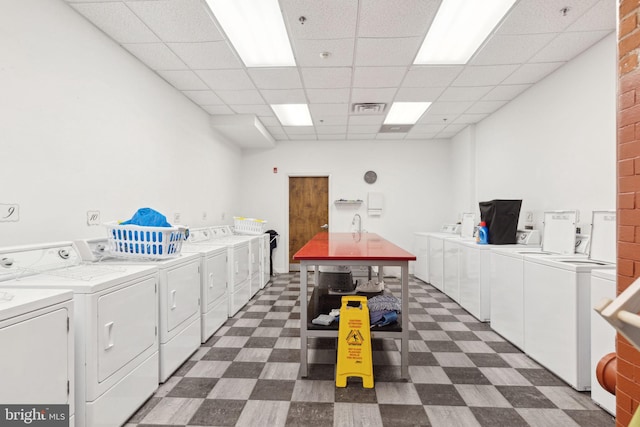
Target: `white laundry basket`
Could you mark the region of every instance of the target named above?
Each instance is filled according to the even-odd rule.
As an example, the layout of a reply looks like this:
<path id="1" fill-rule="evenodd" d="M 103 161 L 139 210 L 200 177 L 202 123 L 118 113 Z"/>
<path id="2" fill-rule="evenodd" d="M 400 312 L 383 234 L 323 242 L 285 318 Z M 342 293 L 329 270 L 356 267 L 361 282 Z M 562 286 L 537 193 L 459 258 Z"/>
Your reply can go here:
<path id="1" fill-rule="evenodd" d="M 121 225 L 116 222 L 104 223 L 107 229 L 108 235 L 108 250 L 112 255 L 134 258 L 148 258 L 161 259 L 174 257 L 180 254 L 183 242 L 188 235 L 188 228 L 179 226 L 167 227 L 150 227 L 134 225 Z"/>
<path id="2" fill-rule="evenodd" d="M 252 218 L 238 217 L 234 217 L 234 229 L 236 233 L 243 234 L 259 235 L 265 233 L 265 229 L 267 221 L 259 219 Z"/>

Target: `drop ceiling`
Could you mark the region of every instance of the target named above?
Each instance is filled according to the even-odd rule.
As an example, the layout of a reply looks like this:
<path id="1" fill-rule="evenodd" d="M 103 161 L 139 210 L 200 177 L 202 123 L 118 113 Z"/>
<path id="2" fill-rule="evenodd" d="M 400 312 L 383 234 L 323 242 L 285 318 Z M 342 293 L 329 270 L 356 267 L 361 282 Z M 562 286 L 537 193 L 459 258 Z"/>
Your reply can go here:
<path id="1" fill-rule="evenodd" d="M 482 120 L 616 29 L 616 0 L 519 0 L 466 65 L 445 66 L 411 65 L 440 4 L 438 0 L 278 0 L 296 58 L 297 67 L 246 69 L 203 0 L 64 0 L 74 9 L 200 107 L 211 115 L 213 125 L 229 123 L 226 130 L 246 124 L 252 128 L 226 134 L 242 147 L 271 146 L 279 140 L 423 140 L 452 137 L 469 125 Z M 416 124 L 403 132 L 385 132 L 382 123 L 390 105 L 396 101 L 431 101 L 432 105 Z M 307 103 L 312 116 L 314 126 L 296 127 L 282 126 L 269 106 L 278 103 Z M 387 104 L 384 110 L 354 111 L 353 104 Z"/>

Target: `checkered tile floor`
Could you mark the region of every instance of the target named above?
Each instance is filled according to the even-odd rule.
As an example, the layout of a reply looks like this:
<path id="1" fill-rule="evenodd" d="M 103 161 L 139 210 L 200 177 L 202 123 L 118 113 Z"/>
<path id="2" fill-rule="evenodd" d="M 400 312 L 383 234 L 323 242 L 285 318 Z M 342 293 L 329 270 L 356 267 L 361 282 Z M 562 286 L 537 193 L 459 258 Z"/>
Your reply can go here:
<path id="1" fill-rule="evenodd" d="M 607 427 L 616 425 L 614 419 L 591 401 L 589 394 L 575 391 L 493 332 L 488 324 L 481 323 L 436 289 L 416 279 L 410 278 L 409 320 L 410 324 L 409 382 L 400 379 L 399 340 L 376 340 L 372 342 L 375 384 L 374 389 L 364 389 L 359 379 L 350 378 L 347 388 L 335 388 L 334 377 L 337 340 L 325 338 L 311 339 L 309 354 L 309 377 L 304 379 L 298 377 L 300 350 L 299 328 L 300 324 L 299 279 L 298 274 L 281 274 L 232 318 L 180 368 L 128 422 L 128 427 L 157 425 L 186 426 L 406 426 L 538 426 L 542 427 L 579 426 Z M 400 280 L 385 279 L 386 289 L 400 297 Z"/>

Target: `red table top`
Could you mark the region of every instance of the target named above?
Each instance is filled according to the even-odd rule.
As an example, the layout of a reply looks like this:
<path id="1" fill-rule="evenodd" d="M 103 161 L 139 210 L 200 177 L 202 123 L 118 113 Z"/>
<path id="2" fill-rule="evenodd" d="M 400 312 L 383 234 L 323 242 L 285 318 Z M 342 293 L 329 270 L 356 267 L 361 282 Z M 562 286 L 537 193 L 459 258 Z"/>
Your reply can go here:
<path id="1" fill-rule="evenodd" d="M 298 251 L 293 257 L 294 260 L 369 260 L 406 261 L 416 260 L 415 256 L 374 233 L 335 233 L 321 232 L 317 234 Z"/>

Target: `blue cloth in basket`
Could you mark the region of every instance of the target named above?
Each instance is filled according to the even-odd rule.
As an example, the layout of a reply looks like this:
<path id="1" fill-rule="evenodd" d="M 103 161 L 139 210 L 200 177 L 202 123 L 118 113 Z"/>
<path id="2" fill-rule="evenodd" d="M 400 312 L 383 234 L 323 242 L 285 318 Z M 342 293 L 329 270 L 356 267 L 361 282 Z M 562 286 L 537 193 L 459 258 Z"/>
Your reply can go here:
<path id="1" fill-rule="evenodd" d="M 150 208 L 139 208 L 130 220 L 125 221 L 120 224 L 123 225 L 134 225 L 154 227 L 171 227 L 171 224 L 168 223 L 165 216 L 158 212 Z"/>

